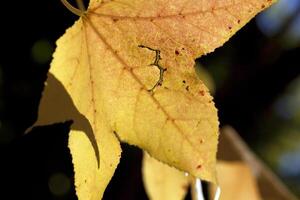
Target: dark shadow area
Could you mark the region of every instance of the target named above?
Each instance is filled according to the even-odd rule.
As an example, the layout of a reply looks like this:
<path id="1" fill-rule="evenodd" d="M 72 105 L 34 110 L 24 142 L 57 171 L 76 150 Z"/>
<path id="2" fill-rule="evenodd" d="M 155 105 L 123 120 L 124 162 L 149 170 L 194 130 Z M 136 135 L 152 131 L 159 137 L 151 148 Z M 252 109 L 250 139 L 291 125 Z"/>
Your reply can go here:
<path id="1" fill-rule="evenodd" d="M 87 118 L 78 111 L 73 102 L 70 96 L 60 81 L 55 78 L 51 73 L 49 73 L 45 86 L 39 108 L 38 119 L 34 126 L 48 125 L 53 123 L 62 122 L 69 120 L 74 121 L 70 128 L 76 130 L 82 131 L 86 134 L 90 141 L 94 149 L 96 158 L 98 162 L 98 167 L 100 163 L 99 151 L 95 137 L 91 126 Z"/>
<path id="2" fill-rule="evenodd" d="M 122 150 L 122 156 L 120 162 L 116 171 L 104 194 L 103 200 L 147 200 L 147 197 L 143 186 L 141 169 L 142 163 L 143 152 L 139 148 L 123 143 L 121 144 Z"/>
<path id="3" fill-rule="evenodd" d="M 74 178 L 73 169 L 70 152 L 67 146 L 68 142 L 68 133 L 71 122 L 68 122 L 59 124 L 37 128 L 32 131 L 27 135 L 16 140 L 5 150 L 4 155 L 1 155 L 1 168 L 0 172 L 1 190 L 1 199 L 18 200 L 16 199 L 45 200 L 49 199 L 61 200 L 76 199 L 74 183 Z"/>

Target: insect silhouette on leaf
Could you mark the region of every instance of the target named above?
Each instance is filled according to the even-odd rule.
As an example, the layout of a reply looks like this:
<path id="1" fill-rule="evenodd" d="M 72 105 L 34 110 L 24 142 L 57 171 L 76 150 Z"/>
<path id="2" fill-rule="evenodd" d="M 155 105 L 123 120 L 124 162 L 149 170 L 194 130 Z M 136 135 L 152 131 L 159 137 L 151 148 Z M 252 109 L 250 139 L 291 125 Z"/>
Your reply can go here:
<path id="1" fill-rule="evenodd" d="M 159 78 L 155 85 L 152 88 L 147 91 L 152 92 L 154 91 L 154 90 L 157 86 L 161 86 L 163 81 L 163 77 L 164 73 L 167 69 L 162 67 L 159 63 L 159 62 L 161 59 L 160 50 L 151 48 L 143 45 L 139 45 L 138 47 L 142 48 L 146 48 L 147 49 L 155 52 L 156 53 L 154 62 L 149 65 L 151 66 L 155 66 L 159 69 L 160 73 L 159 74 Z"/>

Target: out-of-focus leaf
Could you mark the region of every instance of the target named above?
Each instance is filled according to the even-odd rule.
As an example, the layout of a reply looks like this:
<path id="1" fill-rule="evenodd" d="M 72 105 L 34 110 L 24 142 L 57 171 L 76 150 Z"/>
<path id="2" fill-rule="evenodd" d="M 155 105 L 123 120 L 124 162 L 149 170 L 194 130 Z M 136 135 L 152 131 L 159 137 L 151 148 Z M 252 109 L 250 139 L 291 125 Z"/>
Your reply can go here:
<path id="1" fill-rule="evenodd" d="M 242 162 L 221 162 L 221 161 L 217 163 L 217 168 L 218 178 L 221 189 L 221 193 L 220 200 L 231 200 L 235 199 L 252 200 L 261 200 L 255 177 L 247 165 Z M 211 196 L 213 196 L 216 189 L 213 185 L 210 190 Z"/>
<path id="2" fill-rule="evenodd" d="M 182 200 L 185 196 L 189 187 L 189 177 L 185 176 L 183 172 L 176 169 L 160 162 L 157 160 L 151 157 L 146 153 L 144 153 L 143 164 L 142 173 L 143 171 L 143 179 L 146 191 L 148 195 L 151 200 Z"/>

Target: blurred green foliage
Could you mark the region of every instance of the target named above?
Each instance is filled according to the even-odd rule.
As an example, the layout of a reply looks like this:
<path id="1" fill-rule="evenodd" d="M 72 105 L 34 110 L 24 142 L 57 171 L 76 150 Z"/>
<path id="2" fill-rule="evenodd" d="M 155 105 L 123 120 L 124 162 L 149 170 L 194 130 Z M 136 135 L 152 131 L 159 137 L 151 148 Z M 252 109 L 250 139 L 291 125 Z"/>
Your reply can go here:
<path id="1" fill-rule="evenodd" d="M 50 61 L 52 57 L 52 54 L 54 49 L 53 47 L 48 40 L 42 39 L 37 41 L 33 44 L 31 51 L 32 57 L 35 62 L 39 64 L 44 64 Z"/>

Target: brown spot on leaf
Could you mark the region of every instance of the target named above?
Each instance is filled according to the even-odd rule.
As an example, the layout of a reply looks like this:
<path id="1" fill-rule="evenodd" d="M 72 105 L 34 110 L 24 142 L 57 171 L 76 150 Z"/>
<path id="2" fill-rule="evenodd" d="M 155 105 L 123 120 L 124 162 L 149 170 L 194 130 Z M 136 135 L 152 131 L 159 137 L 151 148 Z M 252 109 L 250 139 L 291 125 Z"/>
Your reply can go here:
<path id="1" fill-rule="evenodd" d="M 115 18 L 111 19 L 114 21 L 112 22 L 117 22 L 119 20 Z"/>
<path id="2" fill-rule="evenodd" d="M 185 90 L 186 88 L 186 91 L 189 91 L 189 86 L 186 86 Z"/>
<path id="3" fill-rule="evenodd" d="M 180 11 L 179 16 L 182 16 L 180 17 L 185 18 L 185 14 L 184 16 Z"/>
<path id="4" fill-rule="evenodd" d="M 199 171 L 202 167 L 202 166 L 201 164 L 197 165 L 196 169 L 197 168 Z"/>
<path id="5" fill-rule="evenodd" d="M 241 21 L 239 18 L 237 22 L 239 25 Z"/>
<path id="6" fill-rule="evenodd" d="M 179 51 L 177 50 L 175 50 L 175 54 L 178 55 L 179 55 Z"/>
<path id="7" fill-rule="evenodd" d="M 228 29 L 231 30 L 232 28 L 232 26 L 228 26 Z"/>
<path id="8" fill-rule="evenodd" d="M 182 81 L 185 85 L 186 81 L 185 80 Z"/>
<path id="9" fill-rule="evenodd" d="M 202 97 L 203 96 L 205 95 L 205 92 L 202 90 L 200 90 L 199 93 Z"/>
<path id="10" fill-rule="evenodd" d="M 264 3 L 263 5 L 262 3 L 261 8 L 264 9 L 265 7 Z"/>

